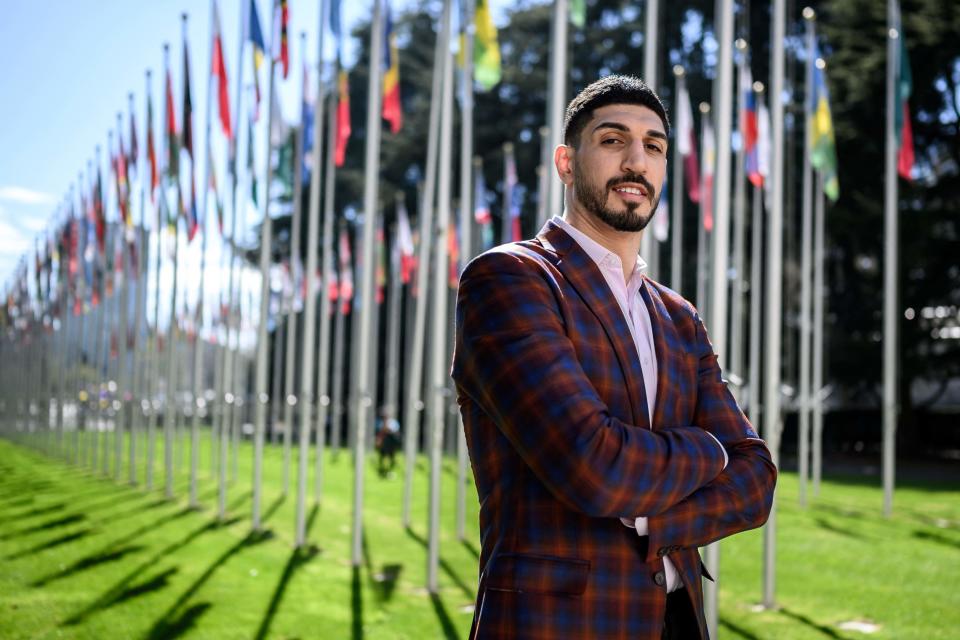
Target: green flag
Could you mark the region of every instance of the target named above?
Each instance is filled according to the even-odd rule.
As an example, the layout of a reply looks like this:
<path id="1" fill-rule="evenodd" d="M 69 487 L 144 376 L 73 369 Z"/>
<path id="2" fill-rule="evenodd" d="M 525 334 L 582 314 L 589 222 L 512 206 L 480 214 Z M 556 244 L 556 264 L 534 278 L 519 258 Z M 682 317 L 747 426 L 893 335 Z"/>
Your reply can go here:
<path id="1" fill-rule="evenodd" d="M 813 79 L 812 96 L 813 112 L 809 115 L 808 129 L 809 133 L 808 146 L 811 164 L 822 174 L 824 192 L 833 202 L 839 198 L 839 185 L 837 177 L 837 164 L 834 133 L 829 102 L 829 92 L 824 71 L 826 64 L 820 56 L 816 47 L 813 53 Z"/>
<path id="2" fill-rule="evenodd" d="M 586 4 L 585 0 L 571 0 L 570 9 L 570 19 L 572 24 L 576 27 L 581 29 L 584 28 L 586 21 Z"/>
<path id="3" fill-rule="evenodd" d="M 498 39 L 498 34 L 489 9 L 488 0 L 477 0 L 475 17 L 474 73 L 476 81 L 483 91 L 487 91 L 500 82 L 502 74 L 501 69 L 501 57 Z"/>

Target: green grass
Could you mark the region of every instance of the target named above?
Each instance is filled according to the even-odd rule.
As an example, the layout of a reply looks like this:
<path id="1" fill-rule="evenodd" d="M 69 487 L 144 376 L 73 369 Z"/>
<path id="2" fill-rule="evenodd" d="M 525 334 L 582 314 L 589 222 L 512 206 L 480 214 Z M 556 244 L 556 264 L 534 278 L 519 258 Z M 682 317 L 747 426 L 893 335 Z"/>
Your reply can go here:
<path id="1" fill-rule="evenodd" d="M 426 592 L 426 463 L 418 460 L 412 532 L 401 525 L 402 469 L 386 480 L 376 475 L 372 457 L 367 465 L 364 562 L 356 571 L 349 563 L 353 460 L 348 452 L 324 456 L 324 496 L 320 507 L 310 512 L 309 549 L 293 552 L 294 494 L 282 497 L 282 455 L 280 447 L 267 446 L 263 506 L 265 532 L 250 534 L 251 445 L 242 443 L 238 479 L 228 490 L 229 518 L 223 524 L 216 521 L 216 481 L 209 472 L 209 441 L 202 440 L 199 511 L 186 508 L 188 457 L 176 477 L 176 501 L 163 500 L 162 446 L 158 446 L 155 490 L 147 492 L 4 439 L 0 446 L 0 638 L 259 638 L 465 638 L 471 622 L 479 542 L 475 490 L 468 487 L 467 543 L 455 537 L 455 461 L 444 461 L 440 593 L 433 598 Z M 779 489 L 777 610 L 754 611 L 761 591 L 760 532 L 747 532 L 724 542 L 721 557 L 721 638 L 952 638 L 960 627 L 960 488 L 930 483 L 897 489 L 895 517 L 880 517 L 880 489 L 854 478 L 834 478 L 824 483 L 820 498 L 806 511 L 796 507 L 796 477 L 783 473 Z M 840 622 L 857 619 L 878 623 L 881 630 L 870 636 L 837 628 Z"/>

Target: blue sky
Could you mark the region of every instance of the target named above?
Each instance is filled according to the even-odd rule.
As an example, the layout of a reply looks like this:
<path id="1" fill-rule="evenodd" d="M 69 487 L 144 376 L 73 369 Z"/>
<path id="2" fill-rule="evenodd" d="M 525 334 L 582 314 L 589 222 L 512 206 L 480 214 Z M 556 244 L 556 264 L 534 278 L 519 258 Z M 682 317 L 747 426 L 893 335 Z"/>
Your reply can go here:
<path id="1" fill-rule="evenodd" d="M 115 127 L 118 110 L 124 113 L 124 139 L 127 135 L 128 92 L 133 92 L 141 147 L 145 145 L 145 69 L 153 69 L 154 126 L 159 146 L 162 100 L 163 42 L 169 42 L 179 112 L 181 12 L 188 12 L 196 148 L 203 149 L 207 70 L 209 63 L 210 3 L 203 0 L 46 0 L 42 2 L 10 2 L 5 4 L 0 29 L 0 59 L 5 60 L 0 107 L 0 283 L 9 284 L 20 257 L 33 251 L 34 239 L 51 226 L 57 207 L 94 155 L 95 145 L 102 145 L 101 162 L 106 180 L 107 131 Z M 293 115 L 298 108 L 300 67 L 299 32 L 307 31 L 307 61 L 315 61 L 319 2 L 290 1 L 291 73 L 280 92 L 284 112 Z M 232 93 L 237 64 L 241 8 L 247 0 L 220 0 L 220 10 L 226 60 Z M 369 9 L 368 2 L 343 2 L 345 32 Z M 265 37 L 270 40 L 270 0 L 257 0 Z M 249 52 L 243 60 L 249 70 Z"/>

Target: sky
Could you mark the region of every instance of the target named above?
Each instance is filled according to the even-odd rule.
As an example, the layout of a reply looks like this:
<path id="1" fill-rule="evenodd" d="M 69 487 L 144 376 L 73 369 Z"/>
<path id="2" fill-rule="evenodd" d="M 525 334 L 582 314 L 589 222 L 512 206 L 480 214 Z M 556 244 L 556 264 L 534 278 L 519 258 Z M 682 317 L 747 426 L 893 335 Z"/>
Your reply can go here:
<path id="1" fill-rule="evenodd" d="M 123 113 L 124 140 L 128 139 L 128 94 L 133 91 L 140 146 L 145 147 L 145 70 L 152 69 L 155 138 L 159 149 L 162 108 L 163 43 L 169 41 L 177 108 L 179 114 L 181 74 L 181 12 L 189 12 L 188 37 L 190 49 L 195 147 L 203 150 L 210 35 L 210 3 L 203 0 L 46 0 L 42 2 L 2 2 L 4 18 L 0 23 L 0 58 L 6 61 L 0 84 L 0 285 L 10 285 L 19 259 L 27 253 L 32 261 L 34 241 L 45 229 L 52 229 L 58 208 L 101 145 L 101 167 L 107 180 L 107 134 L 116 127 L 118 111 Z M 306 31 L 307 61 L 315 64 L 318 32 L 318 1 L 290 0 L 290 26 L 291 72 L 279 91 L 282 108 L 291 120 L 299 107 L 300 31 Z M 220 19 L 231 92 L 237 72 L 241 11 L 247 0 L 220 0 Z M 371 11 L 372 0 L 343 3 L 344 33 Z M 271 0 L 255 0 L 269 48 Z M 332 59 L 334 48 L 328 32 L 325 59 Z M 245 74 L 250 77 L 249 48 L 244 54 Z"/>

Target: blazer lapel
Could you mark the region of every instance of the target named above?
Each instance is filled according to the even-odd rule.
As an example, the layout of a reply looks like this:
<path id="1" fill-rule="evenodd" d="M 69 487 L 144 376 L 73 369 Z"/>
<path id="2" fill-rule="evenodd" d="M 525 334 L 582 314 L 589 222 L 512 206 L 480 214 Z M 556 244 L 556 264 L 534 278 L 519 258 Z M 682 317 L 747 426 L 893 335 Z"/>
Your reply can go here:
<path id="1" fill-rule="evenodd" d="M 641 294 L 649 311 L 656 355 L 658 365 L 657 390 L 653 420 L 653 428 L 659 428 L 663 426 L 667 410 L 673 411 L 673 406 L 667 407 L 669 397 L 667 393 L 671 378 L 676 373 L 677 359 L 680 355 L 677 347 L 671 348 L 670 345 L 680 345 L 679 335 L 669 313 L 658 292 L 652 285 L 652 281 L 644 275 L 644 285 L 641 289 Z"/>
<path id="2" fill-rule="evenodd" d="M 553 249 L 558 258 L 556 266 L 577 291 L 597 318 L 614 348 L 615 353 L 628 389 L 632 414 L 631 424 L 645 428 L 650 428 L 643 376 L 636 350 L 630 331 L 619 305 L 596 264 L 571 236 L 553 221 L 547 221 L 537 238 L 546 249 Z"/>

